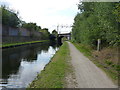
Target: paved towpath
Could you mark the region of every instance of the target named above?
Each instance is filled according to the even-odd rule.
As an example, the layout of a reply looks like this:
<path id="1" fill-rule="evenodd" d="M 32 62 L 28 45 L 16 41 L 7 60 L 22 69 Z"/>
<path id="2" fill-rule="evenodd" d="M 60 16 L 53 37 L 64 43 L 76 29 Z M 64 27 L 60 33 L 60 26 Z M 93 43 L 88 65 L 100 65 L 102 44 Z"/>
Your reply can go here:
<path id="1" fill-rule="evenodd" d="M 86 57 L 76 49 L 76 48 L 72 43 L 68 42 L 69 45 L 71 58 L 72 58 L 71 63 L 74 69 L 75 76 L 76 78 L 77 88 L 117 88 L 117 86 L 113 84 L 113 83 L 106 75 L 103 71 L 94 64 Z"/>

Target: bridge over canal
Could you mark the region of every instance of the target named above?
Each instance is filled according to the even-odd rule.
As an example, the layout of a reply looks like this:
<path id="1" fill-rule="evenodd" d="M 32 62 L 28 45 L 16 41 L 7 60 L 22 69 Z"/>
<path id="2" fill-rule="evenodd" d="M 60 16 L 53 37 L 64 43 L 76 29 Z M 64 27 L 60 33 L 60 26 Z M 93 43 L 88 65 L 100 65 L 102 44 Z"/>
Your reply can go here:
<path id="1" fill-rule="evenodd" d="M 62 43 L 62 39 L 64 36 L 67 40 L 71 40 L 71 33 L 61 33 L 63 34 L 58 34 L 58 38 L 57 36 L 58 42 Z"/>

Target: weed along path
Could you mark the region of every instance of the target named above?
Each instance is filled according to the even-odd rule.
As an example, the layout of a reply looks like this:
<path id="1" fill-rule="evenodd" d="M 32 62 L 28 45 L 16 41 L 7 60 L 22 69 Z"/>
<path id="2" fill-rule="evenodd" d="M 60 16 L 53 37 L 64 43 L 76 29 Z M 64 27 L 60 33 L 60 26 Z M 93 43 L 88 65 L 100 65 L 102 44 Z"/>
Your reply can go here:
<path id="1" fill-rule="evenodd" d="M 76 79 L 77 84 L 77 88 L 117 88 L 117 86 L 113 84 L 113 82 L 107 77 L 105 73 L 94 64 L 80 52 L 78 51 L 72 43 L 68 42 L 70 50 L 71 60 L 72 58 L 71 62 L 72 66 L 73 66 Z"/>

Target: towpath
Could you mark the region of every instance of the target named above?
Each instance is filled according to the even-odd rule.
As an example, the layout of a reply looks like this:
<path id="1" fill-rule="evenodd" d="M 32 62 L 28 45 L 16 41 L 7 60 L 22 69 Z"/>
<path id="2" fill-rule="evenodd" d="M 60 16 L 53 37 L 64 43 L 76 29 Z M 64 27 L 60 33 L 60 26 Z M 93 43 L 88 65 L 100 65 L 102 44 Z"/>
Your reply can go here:
<path id="1" fill-rule="evenodd" d="M 71 59 L 72 59 L 71 61 L 72 67 L 73 65 L 76 80 L 77 86 L 74 87 L 79 88 L 117 88 L 117 86 L 113 84 L 113 82 L 109 79 L 105 73 L 92 62 L 80 52 L 76 49 L 76 48 L 72 43 L 68 42 L 70 51 Z M 72 87 L 70 87 L 72 85 L 68 85 L 70 89 L 71 88 L 73 88 L 73 84 Z"/>

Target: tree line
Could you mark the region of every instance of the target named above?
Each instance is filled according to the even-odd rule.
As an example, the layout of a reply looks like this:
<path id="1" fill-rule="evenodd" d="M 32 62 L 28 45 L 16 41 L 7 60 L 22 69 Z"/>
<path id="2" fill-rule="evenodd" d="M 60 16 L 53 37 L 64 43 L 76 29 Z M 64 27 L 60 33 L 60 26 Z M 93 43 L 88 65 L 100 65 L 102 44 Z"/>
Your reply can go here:
<path id="1" fill-rule="evenodd" d="M 83 2 L 78 4 L 79 13 L 75 16 L 72 30 L 72 34 L 73 40 L 79 43 L 81 43 L 89 45 L 93 47 L 97 46 L 97 40 L 100 39 L 102 47 L 106 46 L 110 46 L 119 45 L 120 41 L 120 3 L 116 2 Z"/>
<path id="2" fill-rule="evenodd" d="M 26 23 L 26 22 L 21 20 L 18 16 L 18 12 L 17 12 L 14 10 L 8 8 L 10 7 L 2 6 L 1 5 L 0 9 L 2 12 L 2 25 L 4 25 L 10 27 L 14 27 L 19 28 L 19 27 L 27 29 L 31 31 L 43 32 L 42 33 L 43 36 L 42 39 L 55 39 L 56 37 L 55 33 L 58 33 L 56 32 L 55 31 L 54 29 L 51 35 L 48 29 L 49 28 L 44 28 L 42 29 L 40 25 L 39 27 L 36 23 L 32 22 Z"/>

